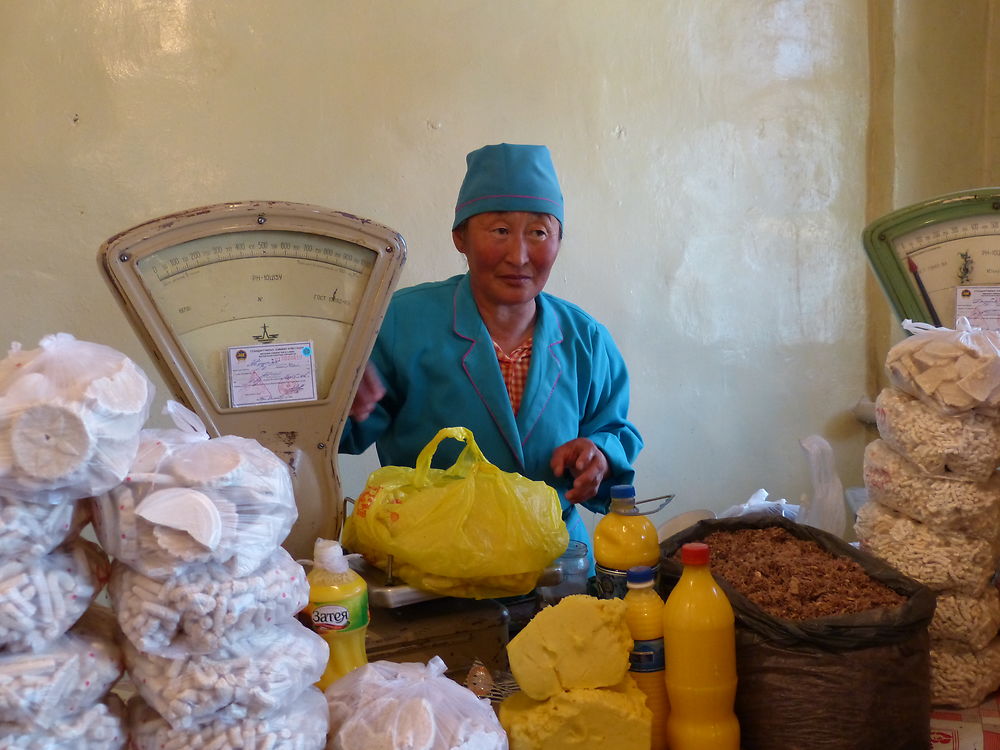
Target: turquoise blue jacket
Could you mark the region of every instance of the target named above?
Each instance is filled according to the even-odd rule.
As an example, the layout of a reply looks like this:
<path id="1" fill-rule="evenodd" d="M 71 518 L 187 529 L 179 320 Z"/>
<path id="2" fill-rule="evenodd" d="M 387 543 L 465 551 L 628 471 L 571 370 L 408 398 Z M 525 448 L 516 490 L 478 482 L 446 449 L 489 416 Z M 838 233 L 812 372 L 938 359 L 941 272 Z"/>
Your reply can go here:
<path id="1" fill-rule="evenodd" d="M 422 284 L 395 292 L 371 355 L 387 391 L 373 413 L 363 423 L 348 419 L 340 444 L 341 453 L 359 454 L 375 442 L 381 465 L 413 466 L 420 451 L 442 427 L 461 426 L 470 429 L 485 456 L 501 469 L 546 482 L 558 491 L 570 537 L 592 545 L 579 513 L 563 497 L 573 482 L 569 474 L 558 479 L 549 467 L 553 449 L 577 437 L 588 437 L 606 454 L 611 471 L 595 497 L 583 504 L 599 514 L 608 512 L 610 485 L 633 483 L 633 463 L 643 444 L 637 429 L 628 421 L 629 381 L 626 366 L 608 330 L 578 306 L 543 292 L 537 299 L 538 314 L 533 335 L 533 352 L 521 407 L 515 417 L 491 340 L 473 299 L 467 274 L 442 281 Z M 464 445 L 448 439 L 439 448 L 431 465 L 447 469 Z"/>

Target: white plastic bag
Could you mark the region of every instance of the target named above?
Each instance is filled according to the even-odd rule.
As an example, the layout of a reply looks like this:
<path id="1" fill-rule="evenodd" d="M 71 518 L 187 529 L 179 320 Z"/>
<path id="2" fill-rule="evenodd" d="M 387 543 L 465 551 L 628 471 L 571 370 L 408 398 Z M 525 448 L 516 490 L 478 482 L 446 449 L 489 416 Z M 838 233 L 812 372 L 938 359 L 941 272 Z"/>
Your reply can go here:
<path id="1" fill-rule="evenodd" d="M 220 566 L 211 566 L 158 581 L 142 574 L 117 561 L 113 565 L 109 593 L 123 633 L 141 652 L 174 658 L 192 654 L 206 654 L 231 645 L 257 629 L 293 617 L 308 604 L 309 587 L 304 570 L 283 548 L 278 548 L 260 568 L 247 576 L 232 577 Z"/>
<path id="2" fill-rule="evenodd" d="M 128 738 L 124 721 L 124 707 L 120 698 L 113 694 L 108 694 L 102 700 L 74 713 L 64 716 L 58 724 L 45 728 L 28 723 L 0 723 L 0 750 L 124 750 Z"/>
<path id="3" fill-rule="evenodd" d="M 938 409 L 895 388 L 886 387 L 877 396 L 875 417 L 879 436 L 895 451 L 910 461 L 926 473 L 975 482 L 986 482 L 995 474 L 1000 462 L 1000 420 L 972 411 L 956 415 L 944 414 Z"/>
<path id="4" fill-rule="evenodd" d="M 800 510 L 799 506 L 788 504 L 786 499 L 774 501 L 768 500 L 768 492 L 763 489 L 757 489 L 745 503 L 733 506 L 717 514 L 716 518 L 726 518 L 758 513 L 784 517 L 794 521 Z"/>
<path id="5" fill-rule="evenodd" d="M 0 655 L 0 722 L 27 725 L 43 730 L 69 722 L 67 717 L 86 710 L 102 698 L 123 673 L 121 650 L 114 641 L 115 625 L 113 615 L 107 609 L 94 607 L 70 631 L 45 648 L 37 652 Z"/>
<path id="6" fill-rule="evenodd" d="M 211 719 L 189 729 L 175 729 L 161 717 L 139 696 L 130 699 L 128 705 L 128 722 L 133 750 L 191 750 L 195 748 L 211 748 L 215 750 L 322 750 L 326 742 L 328 721 L 326 702 L 322 692 L 318 688 L 309 687 L 292 699 L 285 708 L 265 717 L 252 716 L 237 720 Z"/>
<path id="7" fill-rule="evenodd" d="M 325 640 L 293 618 L 280 624 L 257 629 L 245 638 L 209 655 L 194 655 L 173 659 L 141 653 L 127 640 L 123 643 L 126 666 L 139 693 L 149 705 L 176 729 L 188 729 L 210 720 L 235 721 L 251 716 L 270 716 L 282 711 L 292 699 L 318 680 L 326 666 L 329 648 Z"/>
<path id="8" fill-rule="evenodd" d="M 956 414 L 972 410 L 991 416 L 1000 416 L 1000 332 L 973 328 L 965 317 L 959 319 L 955 330 L 904 320 L 902 326 L 913 335 L 892 347 L 888 353 L 885 365 L 892 385 L 947 414 Z"/>
<path id="9" fill-rule="evenodd" d="M 843 486 L 836 471 L 832 447 L 825 439 L 817 435 L 811 435 L 799 441 L 806 455 L 809 465 L 813 489 L 812 499 L 802 503 L 804 507 L 797 518 L 798 522 L 842 537 L 845 531 L 847 517 L 845 497 Z"/>
<path id="10" fill-rule="evenodd" d="M 479 698 L 470 690 L 445 676 L 446 664 L 436 655 L 427 664 L 378 661 L 359 667 L 327 688 L 326 695 L 330 710 L 330 734 L 326 750 L 395 750 L 400 747 L 418 750 L 507 750 L 507 736 L 488 701 Z"/>
<path id="11" fill-rule="evenodd" d="M 174 418 L 177 430 L 144 430 L 134 464 L 123 483 L 94 499 L 94 526 L 99 540 L 110 555 L 151 578 L 162 579 L 213 564 L 224 565 L 232 576 L 245 576 L 259 568 L 287 536 L 297 516 L 289 465 L 255 440 L 229 435 L 210 439 L 198 417 L 175 402 L 170 402 L 166 411 Z"/>
<path id="12" fill-rule="evenodd" d="M 26 502 L 17 498 L 0 495 L 0 559 L 19 557 L 37 557 L 47 554 L 67 540 L 76 537 L 82 528 L 90 522 L 89 504 L 72 501 L 51 504 L 45 503 Z"/>
<path id="13" fill-rule="evenodd" d="M 0 362 L 0 493 L 35 502 L 58 502 L 76 500 L 104 492 L 122 481 L 137 450 L 139 434 L 148 416 L 154 389 L 144 373 L 127 357 L 107 346 L 78 340 L 65 332 L 43 338 L 38 349 L 24 352 L 16 342 L 6 358 Z"/>
<path id="14" fill-rule="evenodd" d="M 10 652 L 35 651 L 43 648 L 65 634 L 80 618 L 103 588 L 108 578 L 109 566 L 107 558 L 97 545 L 83 538 L 78 538 L 43 557 L 0 560 L 0 648 Z"/>

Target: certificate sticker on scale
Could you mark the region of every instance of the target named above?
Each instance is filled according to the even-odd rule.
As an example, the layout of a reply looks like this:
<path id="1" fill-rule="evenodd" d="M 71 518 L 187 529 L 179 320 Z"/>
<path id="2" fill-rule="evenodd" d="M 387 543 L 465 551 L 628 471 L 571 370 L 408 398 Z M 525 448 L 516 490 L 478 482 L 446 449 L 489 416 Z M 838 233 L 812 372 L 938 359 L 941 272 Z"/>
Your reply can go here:
<path id="1" fill-rule="evenodd" d="M 294 343 L 228 347 L 228 363 L 230 402 L 232 408 L 280 403 L 311 401 L 316 399 L 316 377 L 312 341 Z"/>
<path id="2" fill-rule="evenodd" d="M 1000 330 L 1000 286 L 958 286 L 956 290 L 956 318 L 966 317 L 973 327 L 991 330 Z"/>

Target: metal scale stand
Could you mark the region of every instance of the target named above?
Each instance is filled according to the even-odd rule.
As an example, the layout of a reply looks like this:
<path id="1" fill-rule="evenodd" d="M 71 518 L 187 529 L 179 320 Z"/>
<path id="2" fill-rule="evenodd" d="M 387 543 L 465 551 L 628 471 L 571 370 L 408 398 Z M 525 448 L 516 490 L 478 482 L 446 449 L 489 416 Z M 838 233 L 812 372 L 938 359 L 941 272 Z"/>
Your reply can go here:
<path id="1" fill-rule="evenodd" d="M 230 434 L 254 439 L 286 461 L 291 469 L 299 517 L 283 546 L 297 559 L 311 559 L 315 538 L 338 539 L 347 510 L 337 470 L 337 448 L 353 397 L 407 254 L 402 236 L 385 226 L 328 208 L 287 202 L 257 201 L 210 205 L 157 218 L 117 234 L 102 245 L 97 259 L 120 305 L 177 400 L 197 412 L 212 437 Z M 424 661 L 437 654 L 456 672 L 477 658 L 493 668 L 504 670 L 508 612 L 497 602 L 443 599 L 403 586 L 388 586 L 381 571 L 359 566 L 368 581 L 372 614 L 368 638 L 369 660 Z"/>

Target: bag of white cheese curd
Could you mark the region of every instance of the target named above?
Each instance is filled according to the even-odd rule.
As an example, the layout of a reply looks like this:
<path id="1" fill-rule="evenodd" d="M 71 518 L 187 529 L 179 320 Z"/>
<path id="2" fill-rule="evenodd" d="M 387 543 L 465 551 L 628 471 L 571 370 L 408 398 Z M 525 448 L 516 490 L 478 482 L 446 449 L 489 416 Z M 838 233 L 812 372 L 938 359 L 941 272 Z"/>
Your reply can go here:
<path id="1" fill-rule="evenodd" d="M 326 750 L 395 750 L 399 748 L 420 748 L 424 750 L 508 750 L 507 736 L 488 701 L 478 697 L 470 690 L 445 676 L 446 664 L 436 655 L 427 664 L 378 661 L 357 668 L 327 688 L 326 697 L 330 712 L 330 733 Z"/>
<path id="2" fill-rule="evenodd" d="M 61 333 L 44 337 L 36 350 L 24 351 L 16 342 L 0 365 L 0 494 L 35 502 L 61 502 L 101 494 L 122 481 L 135 455 L 139 433 L 147 418 L 155 390 L 145 375 L 129 358 L 107 346 L 75 339 L 71 334 Z"/>
<path id="3" fill-rule="evenodd" d="M 64 542 L 75 537 L 91 520 L 89 506 L 85 503 L 70 501 L 51 504 L 30 502 L 0 494 L 0 559 L 18 557 L 37 557 L 45 555 Z"/>
<path id="4" fill-rule="evenodd" d="M 18 725 L 22 733 L 44 733 L 77 720 L 69 719 L 99 702 L 123 674 L 122 653 L 114 639 L 116 631 L 113 615 L 107 608 L 92 607 L 70 631 L 44 648 L 34 652 L 0 654 L 0 725 Z M 0 747 L 6 747 L 4 740 L 0 738 Z"/>
<path id="5" fill-rule="evenodd" d="M 124 721 L 124 705 L 116 694 L 109 694 L 100 701 L 78 712 L 64 716 L 58 725 L 44 729 L 16 724 L 0 723 L 0 747 L 4 750 L 124 750 L 128 738 Z"/>
<path id="6" fill-rule="evenodd" d="M 206 654 L 229 646 L 257 629 L 294 616 L 308 604 L 309 588 L 304 569 L 280 546 L 257 571 L 246 576 L 232 577 L 220 565 L 208 566 L 160 581 L 148 577 L 117 561 L 112 564 L 109 594 L 124 635 L 142 652 L 175 658 L 191 654 Z"/>
<path id="7" fill-rule="evenodd" d="M 959 319 L 955 330 L 906 320 L 901 325 L 913 335 L 890 348 L 885 365 L 892 386 L 936 408 L 941 413 L 951 415 L 973 410 L 979 413 L 995 417 L 1000 416 L 1000 332 L 973 328 L 965 317 Z"/>
<path id="8" fill-rule="evenodd" d="M 229 435 L 211 439 L 199 418 L 180 404 L 170 401 L 164 411 L 173 417 L 177 429 L 143 429 L 137 456 L 124 482 L 94 499 L 94 526 L 99 540 L 111 556 L 149 577 L 162 579 L 212 564 L 224 566 L 229 575 L 244 576 L 258 569 L 287 536 L 297 516 L 289 465 L 255 440 Z"/>
<path id="9" fill-rule="evenodd" d="M 175 729 L 190 729 L 210 720 L 232 721 L 251 716 L 273 716 L 286 710 L 292 700 L 317 681 L 325 668 L 329 651 L 326 641 L 292 618 L 282 623 L 257 629 L 245 638 L 209 655 L 194 655 L 173 659 L 141 653 L 126 639 L 123 644 L 126 666 L 138 692 L 148 704 Z"/>
<path id="10" fill-rule="evenodd" d="M 81 617 L 103 588 L 108 578 L 109 566 L 107 558 L 97 545 L 83 538 L 79 538 L 43 557 L 0 559 L 0 652 L 38 651 L 65 634 Z"/>
<path id="11" fill-rule="evenodd" d="M 209 748 L 216 750 L 323 750 L 327 736 L 328 718 L 325 697 L 318 688 L 309 687 L 288 703 L 287 710 L 263 717 L 250 716 L 239 719 L 211 719 L 188 729 L 178 729 L 173 727 L 148 706 L 140 696 L 130 699 L 127 708 L 131 741 L 134 750 L 190 750 L 194 748 Z"/>

